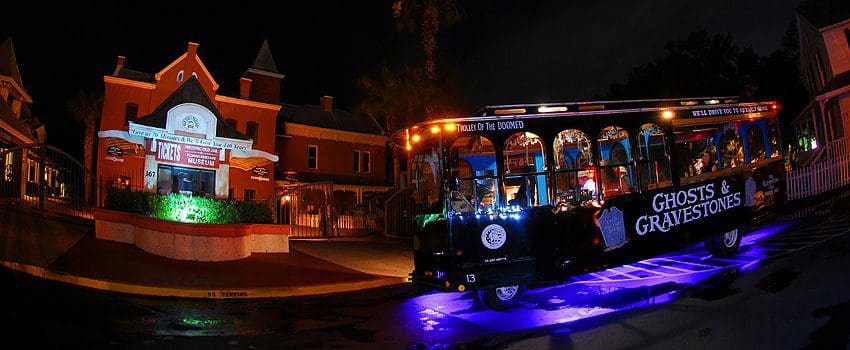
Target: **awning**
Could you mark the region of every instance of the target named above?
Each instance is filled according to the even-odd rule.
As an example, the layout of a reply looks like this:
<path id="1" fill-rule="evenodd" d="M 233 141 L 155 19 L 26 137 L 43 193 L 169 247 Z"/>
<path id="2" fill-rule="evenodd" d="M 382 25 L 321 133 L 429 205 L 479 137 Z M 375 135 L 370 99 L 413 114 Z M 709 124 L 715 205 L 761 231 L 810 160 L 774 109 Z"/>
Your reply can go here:
<path id="1" fill-rule="evenodd" d="M 98 138 L 116 138 L 124 140 L 131 143 L 140 145 L 144 146 L 144 137 L 130 135 L 127 131 L 119 130 L 107 130 L 98 132 Z"/>
<path id="2" fill-rule="evenodd" d="M 235 158 L 231 156 L 230 162 L 230 166 L 237 168 L 242 170 L 249 171 L 256 167 L 263 167 L 272 164 L 272 161 L 268 159 L 259 157 L 239 158 Z"/>
<path id="3" fill-rule="evenodd" d="M 259 150 L 253 149 L 247 150 L 231 150 L 231 161 L 234 158 L 261 158 L 266 159 L 272 162 L 276 162 L 279 160 L 278 156 L 270 153 Z"/>
<path id="4" fill-rule="evenodd" d="M 105 138 L 101 138 L 100 142 L 106 146 L 107 150 L 111 147 L 116 147 L 120 149 L 123 154 L 144 155 L 144 149 L 143 145 L 136 144 L 120 138 L 112 137 L 107 137 Z"/>

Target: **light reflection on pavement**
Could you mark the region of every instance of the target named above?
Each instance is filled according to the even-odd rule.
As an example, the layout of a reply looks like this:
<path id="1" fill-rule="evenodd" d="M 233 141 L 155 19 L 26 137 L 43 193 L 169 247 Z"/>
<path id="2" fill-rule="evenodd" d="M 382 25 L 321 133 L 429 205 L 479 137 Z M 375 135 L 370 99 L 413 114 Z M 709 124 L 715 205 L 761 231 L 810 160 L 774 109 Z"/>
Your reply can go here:
<path id="1" fill-rule="evenodd" d="M 794 222 L 786 221 L 769 224 L 747 234 L 742 239 L 739 253 L 728 257 L 716 258 L 707 253 L 700 243 L 674 252 L 600 271 L 575 276 L 562 284 L 527 290 L 520 300 L 518 306 L 504 311 L 493 311 L 477 302 L 472 293 L 432 293 L 408 299 L 402 303 L 397 311 L 405 314 L 409 321 L 418 322 L 420 329 L 411 332 L 411 337 L 431 346 L 447 343 L 454 344 L 486 334 L 519 331 L 542 327 L 558 326 L 626 310 L 657 305 L 676 300 L 682 292 L 714 278 L 729 278 L 757 267 L 760 262 L 793 252 L 831 239 L 850 231 L 847 227 L 848 216 L 844 215 L 800 229 L 788 229 Z"/>

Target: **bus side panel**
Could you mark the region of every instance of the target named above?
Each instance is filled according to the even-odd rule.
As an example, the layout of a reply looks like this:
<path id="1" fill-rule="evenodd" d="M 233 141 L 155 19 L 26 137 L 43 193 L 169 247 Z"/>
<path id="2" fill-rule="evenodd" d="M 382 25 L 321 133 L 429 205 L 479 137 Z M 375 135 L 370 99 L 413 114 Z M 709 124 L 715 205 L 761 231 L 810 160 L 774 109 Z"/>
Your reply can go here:
<path id="1" fill-rule="evenodd" d="M 538 210 L 497 215 L 472 215 L 456 216 L 451 219 L 453 253 L 457 261 L 457 266 L 463 278 L 461 282 L 467 283 L 468 287 L 479 288 L 488 286 L 529 280 L 534 277 L 534 245 L 535 235 L 540 232 L 551 231 L 554 227 L 554 221 L 551 213 Z M 474 274 L 475 284 L 466 276 Z"/>

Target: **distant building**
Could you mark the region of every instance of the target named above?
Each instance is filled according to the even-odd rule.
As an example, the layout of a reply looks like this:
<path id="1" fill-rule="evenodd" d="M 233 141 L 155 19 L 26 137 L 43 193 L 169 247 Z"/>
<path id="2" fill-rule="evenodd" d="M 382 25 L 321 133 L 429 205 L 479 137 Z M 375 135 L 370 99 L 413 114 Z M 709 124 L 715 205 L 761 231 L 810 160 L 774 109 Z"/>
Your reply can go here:
<path id="1" fill-rule="evenodd" d="M 359 208 L 371 212 L 383 203 L 376 203 L 382 198 L 380 194 L 392 189 L 388 184 L 386 163 L 387 159 L 386 145 L 388 138 L 374 119 L 364 116 L 356 116 L 346 111 L 333 108 L 333 97 L 322 96 L 319 105 L 302 106 L 283 104 L 278 121 L 277 152 L 285 160 L 278 163 L 276 177 L 278 186 L 287 189 L 311 183 L 325 182 L 333 185 L 331 192 L 324 194 L 341 215 L 353 214 Z M 314 195 L 300 210 L 316 213 L 323 204 L 323 200 Z"/>
<path id="2" fill-rule="evenodd" d="M 127 69 L 125 57 L 119 56 L 115 72 L 104 77 L 106 87 L 99 136 L 97 176 L 102 181 L 127 187 L 162 193 L 183 193 L 220 198 L 251 199 L 277 199 L 284 223 L 294 215 L 309 215 L 306 225 L 315 228 L 332 206 L 337 215 L 354 214 L 355 209 L 376 205 L 381 193 L 391 189 L 385 172 L 387 135 L 372 118 L 356 116 L 346 111 L 333 108 L 333 97 L 321 96 L 320 105 L 303 106 L 281 103 L 280 97 L 283 75 L 278 70 L 268 45 L 264 42 L 253 62 L 240 79 L 238 93 L 228 94 L 223 91 L 197 55 L 198 44 L 190 42 L 186 53 L 155 74 Z M 316 184 L 309 195 L 301 196 L 290 202 L 287 193 Z M 341 226 L 354 229 L 363 228 L 362 219 L 355 225 L 350 218 Z"/>
<path id="3" fill-rule="evenodd" d="M 801 150 L 801 166 L 810 165 L 827 158 L 833 159 L 848 152 L 847 141 L 850 136 L 850 1 L 806 1 L 799 7 L 796 18 L 797 22 L 801 69 L 812 98 L 803 111 L 792 122 L 798 137 L 795 141 Z"/>
<path id="4" fill-rule="evenodd" d="M 275 127 L 280 105 L 251 99 L 251 80 L 248 74 L 240 80 L 240 92 L 237 98 L 220 93 L 218 84 L 197 54 L 198 44 L 190 42 L 185 53 L 154 74 L 125 69 L 125 57 L 119 56 L 114 74 L 104 76 L 105 88 L 103 112 L 100 126 L 97 165 L 98 180 L 150 192 L 189 194 L 210 197 L 255 200 L 274 197 L 273 163 L 279 160 L 274 153 Z"/>
<path id="5" fill-rule="evenodd" d="M 36 143 L 44 143 L 46 135 L 44 125 L 31 111 L 29 107 L 33 100 L 24 87 L 11 38 L 7 38 L 0 46 L 0 103 L 0 153 L 3 166 L 0 184 L 3 196 L 21 196 L 26 193 L 35 194 L 36 187 L 42 171 L 35 155 L 29 152 L 9 150 L 18 146 Z M 49 171 L 45 179 L 53 183 L 53 171 Z M 21 179 L 26 181 L 18 181 L 14 179 Z"/>

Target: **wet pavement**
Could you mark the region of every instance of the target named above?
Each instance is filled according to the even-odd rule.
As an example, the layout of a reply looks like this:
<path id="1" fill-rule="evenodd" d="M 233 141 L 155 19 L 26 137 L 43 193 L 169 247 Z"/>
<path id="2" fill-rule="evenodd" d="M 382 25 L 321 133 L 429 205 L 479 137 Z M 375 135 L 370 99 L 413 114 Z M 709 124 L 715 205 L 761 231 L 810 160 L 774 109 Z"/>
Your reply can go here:
<path id="1" fill-rule="evenodd" d="M 726 258 L 712 258 L 699 244 L 633 263 L 577 276 L 567 282 L 530 289 L 516 308 L 501 312 L 492 311 L 476 302 L 471 293 L 435 293 L 414 289 L 410 284 L 321 297 L 304 297 L 283 299 L 223 300 L 141 297 L 103 292 L 47 281 L 6 270 L 0 271 L 1 328 L 7 339 L 19 339 L 28 344 L 80 348 L 267 348 L 284 349 L 385 348 L 389 349 L 498 348 L 846 348 L 850 330 L 846 326 L 850 318 L 850 215 L 841 212 L 802 221 L 778 221 L 745 236 L 740 253 Z"/>

